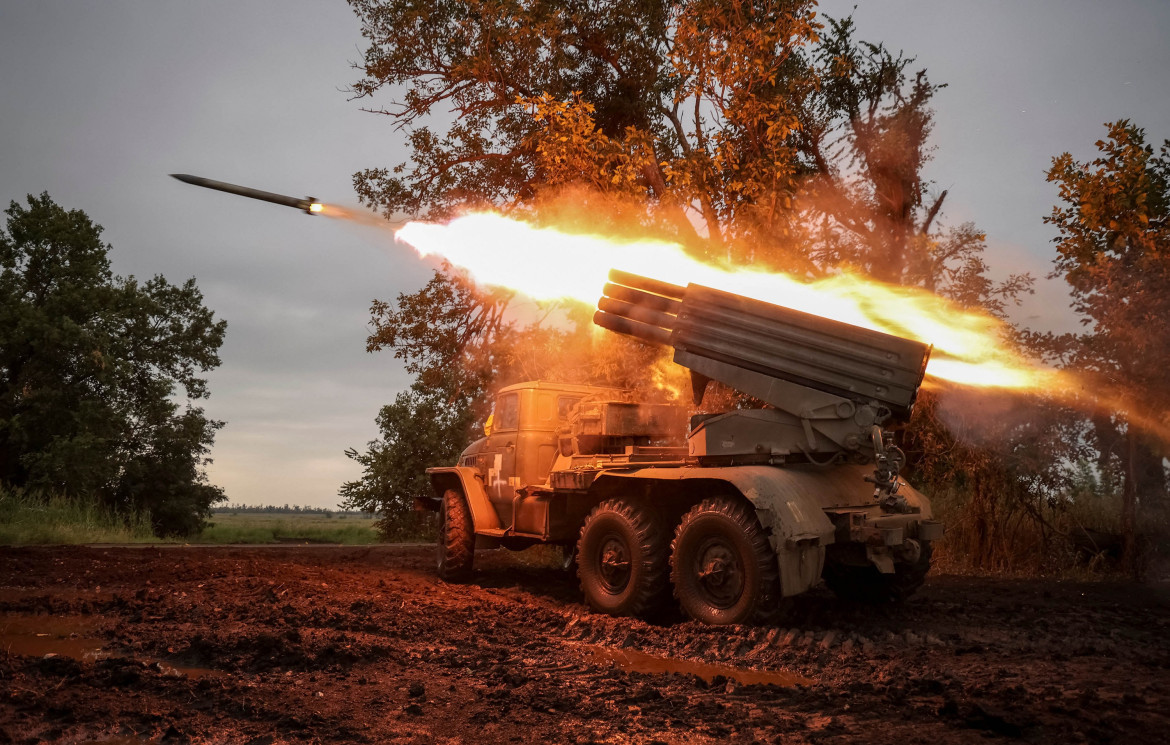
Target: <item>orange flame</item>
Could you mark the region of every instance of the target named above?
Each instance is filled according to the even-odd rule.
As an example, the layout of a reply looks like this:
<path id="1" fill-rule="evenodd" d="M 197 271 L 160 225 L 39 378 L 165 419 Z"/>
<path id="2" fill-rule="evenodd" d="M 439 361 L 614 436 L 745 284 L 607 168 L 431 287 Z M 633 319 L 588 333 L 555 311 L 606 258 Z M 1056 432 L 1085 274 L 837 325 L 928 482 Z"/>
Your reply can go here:
<path id="1" fill-rule="evenodd" d="M 680 285 L 694 283 L 934 345 L 927 375 L 960 384 L 1015 389 L 1064 388 L 1063 374 L 1020 357 L 1004 343 L 1006 324 L 990 315 L 963 309 L 951 302 L 920 289 L 892 286 L 844 273 L 809 283 L 785 274 L 719 267 L 688 256 L 679 244 L 654 241 L 626 241 L 536 227 L 492 213 L 475 213 L 454 219 L 447 224 L 409 222 L 396 232 L 396 237 L 414 248 L 422 257 L 436 255 L 469 272 L 480 284 L 510 288 L 538 300 L 574 300 L 593 305 L 601 295 L 611 267 Z"/>

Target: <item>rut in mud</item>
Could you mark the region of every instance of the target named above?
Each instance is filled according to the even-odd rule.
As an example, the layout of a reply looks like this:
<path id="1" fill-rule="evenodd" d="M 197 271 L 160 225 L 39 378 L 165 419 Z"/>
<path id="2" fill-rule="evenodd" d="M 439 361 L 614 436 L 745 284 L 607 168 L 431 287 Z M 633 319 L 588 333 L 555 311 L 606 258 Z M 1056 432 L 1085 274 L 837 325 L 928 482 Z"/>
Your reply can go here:
<path id="1" fill-rule="evenodd" d="M 495 552 L 477 555 L 480 570 L 467 585 L 446 585 L 434 577 L 431 549 L 386 546 L 366 548 L 58 548 L 0 549 L 0 743 L 50 741 L 511 743 L 981 742 L 989 737 L 1038 742 L 1157 742 L 1170 730 L 1170 591 L 1165 586 L 932 576 L 920 593 L 905 604 L 876 608 L 845 603 L 823 589 L 797 599 L 779 626 L 711 628 L 668 615 L 652 623 L 593 615 L 581 604 L 574 580 L 554 569 L 524 566 L 517 556 Z"/>

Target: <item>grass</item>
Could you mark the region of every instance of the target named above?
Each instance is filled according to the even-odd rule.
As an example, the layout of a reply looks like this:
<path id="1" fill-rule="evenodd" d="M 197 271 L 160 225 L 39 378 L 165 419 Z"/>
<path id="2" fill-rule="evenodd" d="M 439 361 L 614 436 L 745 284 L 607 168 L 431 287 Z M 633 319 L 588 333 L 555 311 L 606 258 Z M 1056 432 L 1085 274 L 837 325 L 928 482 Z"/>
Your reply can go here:
<path id="1" fill-rule="evenodd" d="M 18 490 L 0 487 L 0 545 L 43 545 L 103 543 L 183 543 L 198 544 L 283 543 L 318 543 L 365 545 L 379 542 L 374 518 L 343 514 L 330 516 L 319 513 L 259 512 L 215 512 L 202 533 L 183 539 L 161 540 L 153 534 L 148 513 L 137 513 L 127 520 L 115 515 L 92 499 L 56 497 L 47 499 Z"/>
<path id="2" fill-rule="evenodd" d="M 377 543 L 379 539 L 374 527 L 376 519 L 349 515 L 328 516 L 318 513 L 256 512 L 216 512 L 205 529 L 199 534 L 188 539 L 189 543 L 229 544 L 276 543 L 328 543 L 352 545 L 364 545 Z"/>
<path id="3" fill-rule="evenodd" d="M 149 515 L 144 513 L 134 514 L 127 520 L 115 515 L 92 499 L 53 497 L 47 500 L 29 495 L 19 491 L 0 488 L 0 545 L 73 544 L 96 543 L 143 543 L 157 541 L 151 530 Z"/>

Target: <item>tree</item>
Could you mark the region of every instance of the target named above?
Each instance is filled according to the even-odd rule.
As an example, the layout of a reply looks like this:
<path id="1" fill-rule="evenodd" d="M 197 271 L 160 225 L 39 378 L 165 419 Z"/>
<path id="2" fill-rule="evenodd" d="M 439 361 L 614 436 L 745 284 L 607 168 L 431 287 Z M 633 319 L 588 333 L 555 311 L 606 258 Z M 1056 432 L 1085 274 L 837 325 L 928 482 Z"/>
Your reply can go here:
<path id="1" fill-rule="evenodd" d="M 344 483 L 339 491 L 342 507 L 380 514 L 375 527 L 383 537 L 399 537 L 411 528 L 406 520 L 416 498 L 431 496 L 433 491 L 425 471 L 428 467 L 453 462 L 469 440 L 474 416 L 472 407 L 459 405 L 445 397 L 445 391 L 429 389 L 416 381 L 409 390 L 398 394 L 394 402 L 383 407 L 377 416 L 380 438 L 368 443 L 364 453 L 350 447 L 345 454 L 363 467 L 360 479 Z"/>
<path id="2" fill-rule="evenodd" d="M 371 308 L 373 328 L 367 342 L 367 351 L 390 349 L 417 380 L 380 411 L 377 420 L 380 437 L 368 443 L 363 453 L 351 448 L 345 454 L 363 467 L 361 478 L 341 485 L 342 506 L 381 514 L 377 529 L 385 536 L 399 536 L 411 528 L 406 517 L 416 498 L 432 495 L 425 468 L 454 461 L 461 450 L 481 433 L 489 412 L 494 388 L 526 380 L 548 377 L 567 382 L 603 382 L 630 387 L 649 387 L 650 363 L 659 353 L 618 338 L 602 349 L 590 341 L 585 323 L 578 323 L 576 333 L 543 325 L 538 321 L 523 327 L 505 317 L 512 294 L 479 288 L 465 276 L 445 266 L 418 292 L 399 295 L 395 306 L 375 299 Z"/>
<path id="3" fill-rule="evenodd" d="M 748 221 L 738 233 L 736 215 L 754 213 L 753 225 L 783 221 L 782 192 L 791 186 L 789 134 L 796 123 L 789 104 L 789 85 L 807 85 L 810 81 L 784 73 L 798 47 L 814 37 L 812 3 L 807 0 L 665 2 L 650 0 L 589 2 L 537 0 L 524 2 L 351 0 L 370 44 L 355 95 L 366 99 L 387 88 L 406 85 L 406 93 L 388 107 L 375 108 L 407 130 L 412 152 L 410 165 L 370 169 L 354 177 L 358 193 L 369 204 L 389 214 L 400 211 L 439 217 L 468 204 L 512 207 L 533 201 L 541 192 L 572 182 L 647 196 L 662 205 L 662 222 L 703 251 L 725 252 L 729 241 L 746 235 Z M 433 113 L 457 115 L 445 131 L 436 131 Z M 708 240 L 702 240 L 686 214 L 694 211 Z"/>
<path id="4" fill-rule="evenodd" d="M 1031 292 L 1032 277 L 1018 273 L 997 284 L 987 277 L 984 234 L 970 223 L 944 229 L 939 224 L 947 191 L 933 193 L 922 172 L 930 157 L 929 139 L 933 125 L 932 99 L 945 85 L 931 83 L 925 69 L 910 73 L 915 58 L 893 53 L 883 45 L 857 40 L 851 16 L 843 19 L 826 18 L 826 27 L 806 57 L 809 73 L 817 82 L 800 101 L 794 140 L 805 178 L 801 183 L 797 207 L 816 230 L 803 236 L 821 270 L 849 269 L 891 284 L 918 286 L 971 308 L 983 308 L 1001 316 L 1020 294 Z"/>
<path id="5" fill-rule="evenodd" d="M 394 403 L 383 407 L 377 418 L 381 438 L 368 443 L 364 454 L 350 448 L 345 454 L 363 467 L 361 479 L 346 483 L 339 489 L 343 507 L 382 514 L 377 527 L 384 537 L 403 532 L 405 515 L 413 508 L 414 499 L 431 493 L 425 469 L 436 464 L 452 462 L 487 416 L 487 389 L 494 377 L 493 352 L 499 348 L 498 337 L 509 328 L 502 319 L 508 296 L 478 290 L 472 283 L 455 272 L 437 272 L 420 292 L 399 295 L 396 307 L 375 299 L 371 308 L 374 328 L 367 341 L 367 352 L 390 348 L 416 378 L 409 390 L 398 395 Z"/>
<path id="6" fill-rule="evenodd" d="M 186 534 L 199 528 L 211 505 L 223 498 L 221 490 L 207 483 L 202 468 L 220 422 L 210 421 L 191 402 L 208 396 L 206 381 L 197 374 L 216 367 L 226 325 L 205 308 L 193 279 L 176 287 L 159 275 L 145 282 L 112 275 L 100 228 L 79 210 L 66 211 L 45 194 L 28 197 L 27 208 L 13 201 L 7 211 L 7 231 L 0 234 L 0 482 L 44 493 L 93 496 L 117 511 L 149 509 L 158 534 Z M 183 407 L 174 400 L 180 388 L 187 401 Z"/>
<path id="7" fill-rule="evenodd" d="M 415 2 L 411 0 L 350 0 L 370 43 L 354 93 L 362 101 L 389 92 L 396 96 L 390 104 L 366 109 L 390 118 L 411 144 L 410 162 L 356 173 L 354 186 L 365 203 L 389 216 L 404 212 L 437 219 L 470 205 L 519 210 L 571 185 L 636 197 L 659 236 L 670 233 L 698 254 L 738 265 L 754 264 L 814 275 L 847 267 L 892 283 L 921 285 L 973 306 L 987 300 L 997 309 L 1030 286 L 1028 277 L 1016 276 L 997 286 L 985 278 L 983 235 L 968 224 L 944 232 L 937 225 L 946 192 L 930 198 L 920 170 L 928 159 L 934 85 L 923 71 L 909 75 L 914 59 L 855 39 L 852 19 L 818 21 L 812 0 L 716 0 L 613 2 Z"/>
<path id="8" fill-rule="evenodd" d="M 966 306 L 1000 312 L 1032 283 L 1024 274 L 998 284 L 987 278 L 983 234 L 972 225 L 940 228 L 945 191 L 933 196 L 921 170 L 928 159 L 933 97 L 939 89 L 923 71 L 910 72 L 914 59 L 855 39 L 852 19 L 818 21 L 812 0 L 711 0 L 608 2 L 351 0 L 369 44 L 353 94 L 364 101 L 391 94 L 390 104 L 367 107 L 405 132 L 412 151 L 408 162 L 356 173 L 354 186 L 365 203 L 389 216 L 404 212 L 440 219 L 463 207 L 489 207 L 564 222 L 563 193 L 585 204 L 594 230 L 601 219 L 679 240 L 693 253 L 712 261 L 782 270 L 812 277 L 848 270 L 892 283 L 922 286 Z M 461 311 L 469 321 L 477 311 L 474 302 Z"/>
<path id="9" fill-rule="evenodd" d="M 1098 390 L 1115 392 L 1122 409 L 1115 416 L 1103 411 L 1092 419 L 1102 469 L 1111 469 L 1114 461 L 1124 475 L 1122 526 L 1126 565 L 1136 570 L 1135 520 L 1138 504 L 1163 502 L 1168 485 L 1162 459 L 1168 454 L 1167 443 L 1149 430 L 1165 424 L 1170 402 L 1170 140 L 1164 141 L 1158 153 L 1147 143 L 1145 131 L 1125 119 L 1107 124 L 1107 138 L 1097 142 L 1098 157 L 1082 164 L 1066 152 L 1054 159 L 1047 178 L 1058 185 L 1060 202 L 1044 220 L 1058 229 L 1054 276 L 1062 276 L 1071 288 L 1074 310 L 1081 314 L 1086 333 L 1036 337 L 1036 344 L 1091 379 Z"/>

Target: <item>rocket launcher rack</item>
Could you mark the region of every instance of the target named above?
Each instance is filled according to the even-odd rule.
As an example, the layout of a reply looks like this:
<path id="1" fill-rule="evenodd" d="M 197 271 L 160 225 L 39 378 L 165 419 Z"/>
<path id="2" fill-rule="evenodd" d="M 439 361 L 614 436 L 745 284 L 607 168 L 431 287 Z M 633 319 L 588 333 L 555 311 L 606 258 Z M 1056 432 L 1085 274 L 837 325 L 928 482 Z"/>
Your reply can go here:
<path id="1" fill-rule="evenodd" d="M 730 431 L 708 433 L 697 454 L 718 455 L 711 446 L 714 437 L 733 434 L 743 443 L 744 428 L 770 432 L 754 435 L 746 447 L 770 455 L 802 454 L 814 462 L 821 456 L 851 451 L 872 452 L 880 462 L 890 442 L 874 425 L 907 421 L 921 385 L 931 349 L 929 345 L 694 284 L 684 287 L 613 269 L 593 321 L 598 325 L 652 344 L 674 347 L 674 362 L 690 369 L 696 403 L 700 403 L 708 382 L 714 379 L 775 406 L 777 410 L 743 414 Z M 715 420 L 707 420 L 692 431 L 692 445 L 701 428 Z M 745 444 L 739 444 L 732 455 L 744 453 Z"/>
<path id="2" fill-rule="evenodd" d="M 697 372 L 722 368 L 723 375 L 705 375 L 776 405 L 784 403 L 739 387 L 744 381 L 727 368 L 752 372 L 866 403 L 876 402 L 888 408 L 899 419 L 907 418 L 923 379 L 931 346 L 749 298 L 692 284 L 683 287 L 613 269 L 593 321 L 599 326 L 649 342 L 674 347 L 677 362 Z M 718 366 L 702 364 L 701 359 L 716 362 Z"/>

